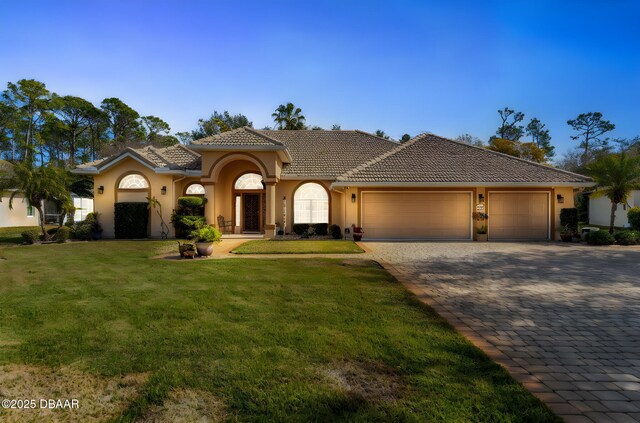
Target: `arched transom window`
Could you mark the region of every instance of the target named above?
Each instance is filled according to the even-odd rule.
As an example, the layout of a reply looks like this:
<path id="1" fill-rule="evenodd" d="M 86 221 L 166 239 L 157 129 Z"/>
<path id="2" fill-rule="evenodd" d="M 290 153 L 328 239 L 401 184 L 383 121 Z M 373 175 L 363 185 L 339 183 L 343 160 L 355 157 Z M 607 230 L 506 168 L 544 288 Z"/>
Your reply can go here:
<path id="1" fill-rule="evenodd" d="M 262 181 L 262 176 L 258 174 L 252 173 L 248 173 L 241 176 L 236 180 L 235 187 L 236 190 L 260 190 L 264 188 Z"/>
<path id="2" fill-rule="evenodd" d="M 294 223 L 329 223 L 329 198 L 326 189 L 321 185 L 317 183 L 305 183 L 296 190 L 294 196 Z"/>
<path id="3" fill-rule="evenodd" d="M 150 187 L 147 181 L 142 175 L 138 174 L 131 174 L 126 176 L 120 180 L 118 188 L 121 189 L 146 189 Z"/>
<path id="4" fill-rule="evenodd" d="M 205 193 L 205 189 L 203 185 L 199 184 L 192 184 L 187 188 L 186 193 L 188 195 L 204 195 Z"/>

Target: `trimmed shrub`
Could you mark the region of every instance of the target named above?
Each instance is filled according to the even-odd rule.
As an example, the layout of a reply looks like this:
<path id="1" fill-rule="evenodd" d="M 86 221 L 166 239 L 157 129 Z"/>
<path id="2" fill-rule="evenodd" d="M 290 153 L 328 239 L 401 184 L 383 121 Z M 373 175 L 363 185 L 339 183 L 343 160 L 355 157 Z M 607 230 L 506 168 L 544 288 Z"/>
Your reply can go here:
<path id="1" fill-rule="evenodd" d="M 40 232 L 34 229 L 30 230 L 28 230 L 21 233 L 22 239 L 23 239 L 23 243 L 28 244 L 34 244 L 35 242 L 40 240 Z"/>
<path id="2" fill-rule="evenodd" d="M 148 203 L 144 202 L 121 202 L 115 204 L 115 212 L 114 221 L 115 237 L 119 239 L 134 239 L 147 238 L 148 234 L 149 214 Z"/>
<path id="3" fill-rule="evenodd" d="M 56 242 L 61 243 L 63 243 L 69 239 L 71 234 L 71 228 L 70 228 L 66 226 L 63 226 L 58 228 L 53 238 Z"/>
<path id="4" fill-rule="evenodd" d="M 310 224 L 294 224 L 292 228 L 293 232 L 298 235 L 308 234 Z"/>
<path id="5" fill-rule="evenodd" d="M 196 242 L 209 243 L 216 243 L 220 242 L 221 238 L 221 233 L 214 226 L 206 225 L 192 232 L 191 235 L 192 239 Z"/>
<path id="6" fill-rule="evenodd" d="M 631 227 L 634 231 L 640 231 L 640 207 L 633 207 L 628 210 L 627 215 L 629 223 Z"/>
<path id="7" fill-rule="evenodd" d="M 199 216 L 204 216 L 204 206 L 207 202 L 206 198 L 202 197 L 190 196 L 186 196 L 184 197 L 179 197 L 177 202 L 178 206 L 176 212 L 178 215 Z"/>
<path id="8" fill-rule="evenodd" d="M 617 243 L 621 245 L 637 245 L 640 239 L 640 232 L 628 230 L 625 230 L 614 233 L 614 237 Z"/>
<path id="9" fill-rule="evenodd" d="M 329 234 L 330 232 L 332 238 L 335 239 L 341 239 L 342 237 L 342 232 L 340 226 L 336 225 L 337 224 L 333 224 L 329 226 Z"/>
<path id="10" fill-rule="evenodd" d="M 79 240 L 88 241 L 92 239 L 93 231 L 91 225 L 85 224 L 81 222 L 74 225 L 72 232 L 72 238 Z"/>
<path id="11" fill-rule="evenodd" d="M 171 221 L 175 229 L 175 236 L 178 238 L 188 238 L 193 231 L 198 229 L 206 225 L 206 218 L 202 216 L 198 216 L 180 215 L 174 212 L 171 217 Z"/>
<path id="12" fill-rule="evenodd" d="M 578 229 L 578 208 L 562 208 L 560 214 L 560 224 L 562 228 L 566 228 L 572 232 L 577 233 Z"/>
<path id="13" fill-rule="evenodd" d="M 611 245 L 615 243 L 615 239 L 614 236 L 610 234 L 607 230 L 597 230 L 599 231 L 594 231 L 586 233 L 586 242 L 591 245 Z"/>
<path id="14" fill-rule="evenodd" d="M 321 223 L 317 224 L 312 224 L 315 235 L 322 236 L 326 236 L 328 233 L 328 226 L 330 226 L 326 223 Z"/>

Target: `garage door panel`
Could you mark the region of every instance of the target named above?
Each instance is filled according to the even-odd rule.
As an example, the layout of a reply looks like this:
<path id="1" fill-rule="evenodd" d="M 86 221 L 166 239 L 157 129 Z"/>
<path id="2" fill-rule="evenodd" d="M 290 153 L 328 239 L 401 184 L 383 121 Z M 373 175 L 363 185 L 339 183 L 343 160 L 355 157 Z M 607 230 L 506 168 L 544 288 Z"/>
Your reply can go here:
<path id="1" fill-rule="evenodd" d="M 489 221 L 489 239 L 496 240 L 546 240 L 549 236 L 549 194 L 542 192 L 510 193 L 495 193 L 489 193 Z"/>
<path id="2" fill-rule="evenodd" d="M 406 239 L 470 239 L 470 230 L 471 198 L 469 193 L 436 193 L 414 192 L 364 192 L 362 196 L 362 222 L 367 238 Z"/>

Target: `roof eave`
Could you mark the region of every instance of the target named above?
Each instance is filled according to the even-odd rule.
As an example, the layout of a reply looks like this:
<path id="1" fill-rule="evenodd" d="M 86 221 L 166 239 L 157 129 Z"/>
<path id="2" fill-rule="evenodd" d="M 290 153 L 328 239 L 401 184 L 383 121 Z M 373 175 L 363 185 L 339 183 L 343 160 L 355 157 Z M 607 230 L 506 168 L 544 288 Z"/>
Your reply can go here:
<path id="1" fill-rule="evenodd" d="M 474 187 L 590 187 L 596 184 L 593 182 L 388 182 L 336 181 L 330 187 L 402 187 Z"/>

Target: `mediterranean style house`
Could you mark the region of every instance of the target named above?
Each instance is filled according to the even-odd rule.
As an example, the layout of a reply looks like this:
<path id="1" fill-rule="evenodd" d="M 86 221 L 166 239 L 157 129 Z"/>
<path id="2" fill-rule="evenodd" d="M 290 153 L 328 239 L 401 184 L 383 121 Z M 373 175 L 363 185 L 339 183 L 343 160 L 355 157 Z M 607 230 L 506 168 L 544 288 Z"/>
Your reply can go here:
<path id="1" fill-rule="evenodd" d="M 260 130 L 244 127 L 195 141 L 188 146 L 128 148 L 113 156 L 79 166 L 75 173 L 93 175 L 95 187 L 95 210 L 104 229 L 104 237 L 114 237 L 114 206 L 116 202 L 147 201 L 146 197 L 156 197 L 162 205 L 163 219 L 168 222 L 179 197 L 187 195 L 206 196 L 205 216 L 208 223 L 217 225 L 219 218 L 230 222 L 233 233 L 262 233 L 268 238 L 275 237 L 278 227 L 288 233 L 297 223 L 326 223 L 339 225 L 343 230 L 354 225 L 363 227 L 366 239 L 407 239 L 474 240 L 478 226 L 486 226 L 489 240 L 550 240 L 558 238 L 560 208 L 573 207 L 574 189 L 594 185 L 587 177 L 429 134 L 422 134 L 401 144 L 357 130 Z M 161 230 L 159 215 L 151 213 L 149 235 L 159 238 Z M 488 213 L 488 219 L 482 223 L 473 219 L 473 212 Z"/>

